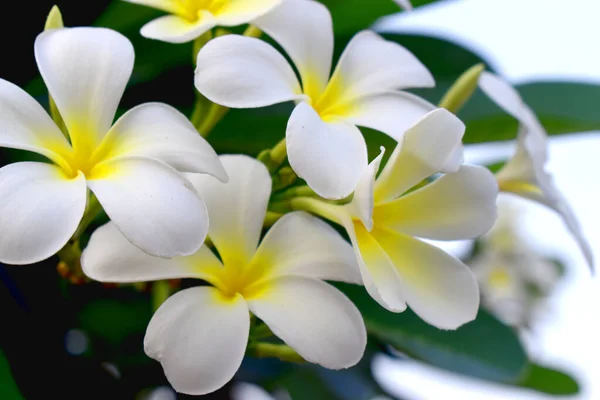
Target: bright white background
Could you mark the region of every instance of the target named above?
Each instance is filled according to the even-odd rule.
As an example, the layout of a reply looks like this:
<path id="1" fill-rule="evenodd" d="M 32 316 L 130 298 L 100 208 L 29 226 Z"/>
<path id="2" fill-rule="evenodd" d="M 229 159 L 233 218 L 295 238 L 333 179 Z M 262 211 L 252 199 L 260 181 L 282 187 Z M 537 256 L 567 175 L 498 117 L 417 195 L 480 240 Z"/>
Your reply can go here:
<path id="1" fill-rule="evenodd" d="M 552 79 L 600 83 L 600 23 L 600 0 L 456 0 L 425 7 L 384 20 L 378 25 L 378 29 L 425 33 L 452 40 L 469 48 L 484 56 L 500 74 L 513 83 Z M 550 301 L 549 310 L 535 325 L 534 334 L 527 340 L 530 352 L 537 360 L 568 370 L 581 381 L 583 391 L 576 399 L 600 399 L 600 312 L 600 281 L 591 276 L 577 247 L 556 215 L 540 206 L 514 199 L 524 210 L 521 226 L 529 235 L 533 246 L 550 255 L 556 255 L 568 261 L 568 275 Z M 551 139 L 549 170 L 553 171 L 558 185 L 572 205 L 594 250 L 595 258 L 600 260 L 600 180 L 596 177 L 600 167 L 600 132 Z M 412 362 L 401 363 L 382 357 L 375 364 L 381 382 L 390 392 L 417 400 L 455 399 L 459 400 L 502 399 L 546 399 L 551 397 L 456 376 Z M 498 146 L 477 146 L 467 149 L 467 161 L 479 161 L 509 155 L 512 149 L 503 144 Z"/>

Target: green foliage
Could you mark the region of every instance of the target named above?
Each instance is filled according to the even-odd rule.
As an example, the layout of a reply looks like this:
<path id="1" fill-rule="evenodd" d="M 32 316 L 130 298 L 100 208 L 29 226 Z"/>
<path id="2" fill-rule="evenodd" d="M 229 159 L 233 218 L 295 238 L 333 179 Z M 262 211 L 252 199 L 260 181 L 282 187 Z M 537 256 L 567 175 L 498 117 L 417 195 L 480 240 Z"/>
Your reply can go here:
<path id="1" fill-rule="evenodd" d="M 527 371 L 528 363 L 525 352 L 515 332 L 481 309 L 476 320 L 454 331 L 446 331 L 440 330 L 424 322 L 410 310 L 400 313 L 390 313 L 374 302 L 362 287 L 347 285 L 338 285 L 361 311 L 369 332 L 372 336 L 402 352 L 435 366 L 467 375 L 489 380 L 506 383 L 518 382 Z"/>
<path id="2" fill-rule="evenodd" d="M 24 400 L 13 378 L 10 368 L 9 364 L 2 351 L 0 349 L 0 399 L 13 400 Z"/>
<path id="3" fill-rule="evenodd" d="M 536 364 L 531 364 L 528 374 L 519 384 L 520 387 L 532 389 L 544 393 L 556 395 L 572 395 L 577 394 L 580 390 L 579 384 L 574 378 L 563 372 Z"/>

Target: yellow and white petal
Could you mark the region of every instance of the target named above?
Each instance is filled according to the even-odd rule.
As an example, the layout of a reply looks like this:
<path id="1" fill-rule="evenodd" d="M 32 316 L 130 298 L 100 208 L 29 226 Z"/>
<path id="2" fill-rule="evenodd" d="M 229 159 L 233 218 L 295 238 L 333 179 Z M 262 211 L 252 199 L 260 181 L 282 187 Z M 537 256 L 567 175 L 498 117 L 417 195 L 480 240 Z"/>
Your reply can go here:
<path id="1" fill-rule="evenodd" d="M 405 92 L 389 92 L 360 98 L 354 103 L 352 107 L 348 107 L 345 115 L 338 115 L 345 120 L 359 126 L 363 126 L 383 132 L 397 141 L 401 142 L 405 132 L 421 119 L 429 112 L 436 108 L 434 105 L 415 95 Z"/>
<path id="2" fill-rule="evenodd" d="M 191 22 L 181 16 L 171 15 L 160 17 L 150 22 L 143 26 L 140 32 L 142 36 L 151 39 L 159 40 L 176 44 L 189 42 L 194 40 L 217 25 L 217 22 L 211 13 L 205 11 L 199 12 L 199 18 L 195 21 Z"/>
<path id="3" fill-rule="evenodd" d="M 182 11 L 182 6 L 180 0 L 123 0 L 130 3 L 137 4 L 154 8 L 167 12 L 175 14 Z"/>
<path id="4" fill-rule="evenodd" d="M 94 193 L 110 218 L 129 241 L 146 252 L 156 256 L 168 258 L 180 255 L 189 255 L 195 253 L 203 243 L 208 230 L 208 214 L 205 205 L 189 182 L 179 173 L 168 165 L 152 159 L 131 157 L 107 161 L 96 166 L 88 177 L 88 185 Z"/>
<path id="5" fill-rule="evenodd" d="M 348 102 L 366 96 L 385 93 L 394 90 L 409 88 L 433 87 L 435 83 L 431 74 L 423 64 L 408 50 L 396 43 L 387 41 L 372 31 L 362 31 L 351 40 L 341 57 L 327 89 L 330 95 L 334 93 L 339 102 Z"/>
<path id="6" fill-rule="evenodd" d="M 444 167 L 448 168 L 448 160 L 455 159 L 456 151 L 462 147 L 461 141 L 465 130 L 465 125 L 455 115 L 444 109 L 437 109 L 426 114 L 423 118 L 407 131 L 403 140 L 395 149 L 376 182 L 375 189 L 375 200 L 376 204 L 392 200 L 396 198 L 423 180 L 441 171 Z"/>
<path id="7" fill-rule="evenodd" d="M 7 81 L 0 79 L 0 147 L 5 147 L 30 151 L 43 155 L 60 165 L 66 165 L 63 156 L 71 152 L 71 147 L 59 129 L 39 103 L 19 87 Z"/>
<path id="8" fill-rule="evenodd" d="M 110 29 L 81 27 L 52 30 L 41 33 L 35 41 L 35 55 L 39 70 L 67 126 L 74 148 L 85 152 L 91 152 L 111 127 L 117 108 L 131 74 L 134 62 L 134 50 L 130 41 L 119 33 Z"/>
<path id="9" fill-rule="evenodd" d="M 206 203 L 210 219 L 209 235 L 225 264 L 232 263 L 241 263 L 241 265 L 248 265 L 256 251 L 262 229 L 268 202 L 271 192 L 272 180 L 264 164 L 250 157 L 242 155 L 224 155 L 219 158 L 230 178 L 227 183 L 223 183 L 210 176 L 193 174 L 186 175 Z"/>
<path id="10" fill-rule="evenodd" d="M 142 282 L 166 279 L 187 278 L 194 278 L 205 279 L 211 271 L 218 270 L 223 267 L 221 263 L 211 250 L 203 245 L 195 254 L 184 257 L 180 256 L 166 259 L 149 255 L 128 241 L 113 222 L 109 222 L 95 231 L 91 237 L 89 243 L 84 251 L 81 259 L 82 269 L 87 276 L 97 281 L 119 283 Z"/>
<path id="11" fill-rule="evenodd" d="M 298 176 L 306 180 L 308 185 L 320 196 L 329 199 L 341 199 L 351 194 L 354 190 L 362 173 L 367 166 L 367 149 L 365 141 L 360 131 L 353 125 L 341 122 L 324 122 L 313 108 L 303 102 L 296 106 L 288 122 L 286 134 L 288 157 L 290 164 Z"/>
<path id="12" fill-rule="evenodd" d="M 0 262 L 19 265 L 36 263 L 52 256 L 64 246 L 78 227 L 86 207 L 87 193 L 85 178 L 82 173 L 71 179 L 65 176 L 62 170 L 51 164 L 32 162 L 23 162 L 8 165 L 0 169 L 0 224 L 2 231 L 0 238 Z"/>
<path id="13" fill-rule="evenodd" d="M 375 220 L 378 227 L 392 230 L 414 236 L 437 240 L 459 240 L 476 238 L 489 230 L 497 219 L 497 208 L 496 204 L 498 188 L 494 175 L 485 167 L 463 165 L 458 172 L 446 174 L 435 181 L 396 200 L 378 206 L 375 210 Z"/>
<path id="14" fill-rule="evenodd" d="M 381 161 L 385 153 L 385 148 L 381 146 L 381 152 L 369 165 L 364 171 L 357 185 L 351 202 L 345 206 L 346 212 L 354 218 L 359 218 L 369 232 L 373 227 L 374 192 L 374 188 L 376 176 L 379 171 Z"/>
<path id="15" fill-rule="evenodd" d="M 218 104 L 233 108 L 256 108 L 293 100 L 303 99 L 300 84 L 292 68 L 282 55 L 270 45 L 258 39 L 234 35 L 227 35 L 212 40 L 202 48 L 198 55 L 195 76 L 195 85 L 199 92 L 212 101 Z"/>
<path id="16" fill-rule="evenodd" d="M 406 235 L 393 233 L 387 230 L 380 230 L 376 228 L 372 233 L 394 264 L 401 281 L 404 295 L 410 308 L 426 322 L 441 329 L 455 329 L 464 324 L 471 321 L 476 317 L 479 305 L 480 296 L 476 280 L 470 268 L 457 259 L 438 248 Z"/>
<path id="17" fill-rule="evenodd" d="M 401 282 L 393 263 L 382 247 L 360 221 L 352 221 L 348 218 L 343 224 L 349 236 L 355 251 L 364 285 L 371 297 L 375 300 L 383 307 L 392 312 L 402 312 L 407 308 L 406 303 Z"/>
<path id="18" fill-rule="evenodd" d="M 173 107 L 160 103 L 147 103 L 136 107 L 127 112 L 116 122 L 107 135 L 99 152 L 104 153 L 104 159 L 111 158 L 138 156 L 156 159 L 166 163 L 182 172 L 207 173 L 214 176 L 223 181 L 227 181 L 227 175 L 216 153 L 206 140 L 200 136 L 189 120 L 181 113 Z"/>
<path id="19" fill-rule="evenodd" d="M 315 101 L 323 92 L 329 80 L 333 56 L 334 40 L 331 14 L 323 4 L 312 0 L 286 0 L 271 12 L 252 22 L 274 39 L 286 52 L 290 56 L 301 76 L 304 92 Z"/>
<path id="20" fill-rule="evenodd" d="M 250 310 L 268 325 L 272 332 L 297 351 L 305 360 L 332 369 L 341 369 L 353 366 L 362 358 L 366 344 L 366 331 L 361 314 L 350 300 L 341 292 L 324 282 L 315 279 L 295 277 L 284 277 L 270 281 L 258 296 L 247 300 Z"/>
<path id="21" fill-rule="evenodd" d="M 148 356 L 160 362 L 170 383 L 177 392 L 193 395 L 203 395 L 219 389 L 232 379 L 242 362 L 248 341 L 250 322 L 247 304 L 241 296 L 225 297 L 217 289 L 210 287 L 194 287 L 177 293 L 166 300 L 154 315 L 148 326 L 144 340 L 144 350 Z"/>
<path id="22" fill-rule="evenodd" d="M 293 212 L 282 217 L 269 231 L 261 243 L 251 264 L 268 269 L 268 277 L 291 276 L 299 276 L 352 283 L 362 283 L 354 253 L 350 244 L 341 237 L 331 226 L 319 219 L 303 212 Z"/>
<path id="23" fill-rule="evenodd" d="M 221 7 L 213 12 L 219 26 L 234 26 L 249 23 L 255 19 L 268 13 L 281 4 L 283 0 L 230 0 Z"/>

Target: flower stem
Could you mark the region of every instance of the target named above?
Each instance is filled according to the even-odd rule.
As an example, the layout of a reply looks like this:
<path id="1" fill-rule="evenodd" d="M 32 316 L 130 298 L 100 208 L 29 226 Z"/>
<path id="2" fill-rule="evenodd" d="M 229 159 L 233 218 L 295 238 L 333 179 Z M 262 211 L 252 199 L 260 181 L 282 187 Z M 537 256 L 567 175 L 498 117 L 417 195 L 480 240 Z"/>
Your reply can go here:
<path id="1" fill-rule="evenodd" d="M 103 209 L 101 205 L 98 201 L 96 197 L 90 192 L 88 203 L 83 217 L 80 223 L 71 240 L 78 240 L 87 228 L 92 221 L 101 213 Z"/>
<path id="2" fill-rule="evenodd" d="M 340 225 L 343 225 L 343 216 L 340 212 L 340 205 L 335 205 L 316 198 L 306 197 L 296 197 L 289 200 L 288 201 L 289 208 L 293 210 L 300 210 L 309 212 Z"/>
<path id="3" fill-rule="evenodd" d="M 247 37 L 259 38 L 262 34 L 262 32 L 258 27 L 253 25 L 249 25 L 244 32 L 243 35 Z"/>
<path id="4" fill-rule="evenodd" d="M 249 354 L 255 357 L 262 358 L 277 358 L 283 361 L 295 363 L 304 363 L 305 361 L 297 352 L 290 347 L 286 345 L 275 344 L 269 343 L 260 343 L 254 343 L 249 349 Z"/>
<path id="5" fill-rule="evenodd" d="M 151 294 L 153 311 L 155 311 L 168 299 L 171 294 L 171 287 L 169 282 L 165 280 L 166 281 L 157 281 L 152 283 L 152 290 Z"/>
<path id="6" fill-rule="evenodd" d="M 478 81 L 481 74 L 486 66 L 480 63 L 473 66 L 463 73 L 455 82 L 445 94 L 440 102 L 439 107 L 444 108 L 453 113 L 456 114 L 472 96 L 477 87 Z"/>

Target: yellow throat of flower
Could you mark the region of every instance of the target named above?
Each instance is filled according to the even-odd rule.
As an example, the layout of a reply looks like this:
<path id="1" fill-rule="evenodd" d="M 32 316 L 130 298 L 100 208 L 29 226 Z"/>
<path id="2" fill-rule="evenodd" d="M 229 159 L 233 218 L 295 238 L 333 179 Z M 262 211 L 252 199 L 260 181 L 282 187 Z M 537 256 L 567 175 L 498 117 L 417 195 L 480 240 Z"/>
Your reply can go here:
<path id="1" fill-rule="evenodd" d="M 326 122 L 331 122 L 337 119 L 342 118 L 352 113 L 356 106 L 349 91 L 341 78 L 334 76 L 323 90 L 320 86 L 317 79 L 309 74 L 303 77 L 303 91 L 307 98 L 307 103 L 312 106 L 314 110 L 318 113 L 322 120 Z"/>
<path id="2" fill-rule="evenodd" d="M 234 297 L 238 294 L 247 299 L 259 296 L 264 287 L 264 279 L 267 269 L 260 265 L 254 264 L 244 264 L 237 261 L 225 260 L 224 267 L 211 270 L 207 275 L 206 280 L 218 289 L 225 298 L 230 298 Z"/>
<path id="3" fill-rule="evenodd" d="M 190 22 L 197 22 L 202 16 L 202 12 L 206 11 L 216 15 L 220 10 L 231 2 L 231 0 L 175 0 L 178 6 L 178 10 L 177 14 Z"/>

